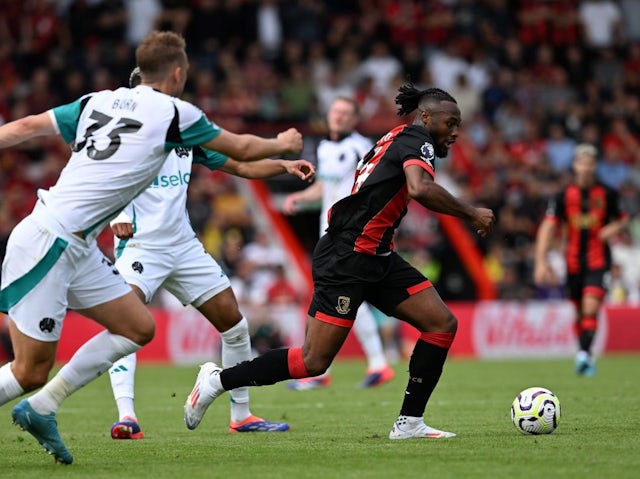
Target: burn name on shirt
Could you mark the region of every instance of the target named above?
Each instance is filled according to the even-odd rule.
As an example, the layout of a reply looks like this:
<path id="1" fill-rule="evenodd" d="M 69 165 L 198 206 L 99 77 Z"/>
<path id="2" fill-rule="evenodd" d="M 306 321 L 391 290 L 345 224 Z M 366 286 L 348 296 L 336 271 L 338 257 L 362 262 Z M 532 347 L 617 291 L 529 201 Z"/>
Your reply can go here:
<path id="1" fill-rule="evenodd" d="M 121 99 L 115 99 L 112 105 L 112 109 L 114 109 L 134 111 L 137 106 L 137 102 L 135 100 L 127 98 Z"/>

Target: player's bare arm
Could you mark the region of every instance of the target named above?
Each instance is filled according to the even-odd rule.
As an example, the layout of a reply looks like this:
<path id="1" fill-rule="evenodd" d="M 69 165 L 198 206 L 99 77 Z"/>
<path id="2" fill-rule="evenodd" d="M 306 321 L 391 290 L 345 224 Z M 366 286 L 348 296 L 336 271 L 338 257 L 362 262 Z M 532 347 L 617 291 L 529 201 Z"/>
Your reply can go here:
<path id="1" fill-rule="evenodd" d="M 297 210 L 299 205 L 309 203 L 320 201 L 322 198 L 323 185 L 321 179 L 316 179 L 310 186 L 301 191 L 295 192 L 287 196 L 283 204 L 283 209 L 284 213 L 289 215 L 294 214 Z"/>
<path id="2" fill-rule="evenodd" d="M 417 165 L 410 165 L 405 168 L 405 174 L 407 181 L 407 185 L 409 196 L 425 207 L 435 212 L 458 217 L 468 221 L 476 230 L 480 236 L 485 236 L 491 232 L 495 221 L 495 217 L 491 209 L 483 208 L 477 208 L 456 198 L 441 186 L 433 181 L 433 177 L 425 170 L 421 167 Z"/>
<path id="3" fill-rule="evenodd" d="M 278 134 L 276 138 L 267 139 L 249 134 L 236 134 L 223 129 L 217 137 L 202 145 L 203 147 L 214 150 L 240 161 L 254 161 L 269 157 L 285 154 L 296 154 L 302 151 L 303 143 L 302 136 L 296 129 L 292 128 Z"/>
<path id="4" fill-rule="evenodd" d="M 8 123 L 0 127 L 0 148 L 5 148 L 13 146 L 36 137 L 56 134 L 57 132 L 48 112 L 35 115 L 31 115 Z"/>
<path id="5" fill-rule="evenodd" d="M 123 210 L 119 215 L 110 222 L 110 227 L 114 235 L 118 238 L 122 240 L 126 240 L 132 238 L 134 234 L 132 220 Z"/>
<path id="6" fill-rule="evenodd" d="M 263 179 L 286 173 L 296 176 L 305 181 L 311 181 L 315 174 L 315 168 L 312 163 L 305 160 L 264 159 L 252 162 L 242 162 L 229 158 L 220 168 L 221 171 L 240 177 L 250 179 Z"/>
<path id="7" fill-rule="evenodd" d="M 549 263 L 547 258 L 549 249 L 550 249 L 555 232 L 556 226 L 555 220 L 551 218 L 544 218 L 538 229 L 535 246 L 534 277 L 534 283 L 539 286 L 549 286 L 557 284 L 558 280 Z"/>
<path id="8" fill-rule="evenodd" d="M 624 218 L 610 222 L 601 229 L 598 235 L 601 241 L 606 242 L 610 240 L 621 232 L 625 229 L 628 223 L 628 219 Z"/>

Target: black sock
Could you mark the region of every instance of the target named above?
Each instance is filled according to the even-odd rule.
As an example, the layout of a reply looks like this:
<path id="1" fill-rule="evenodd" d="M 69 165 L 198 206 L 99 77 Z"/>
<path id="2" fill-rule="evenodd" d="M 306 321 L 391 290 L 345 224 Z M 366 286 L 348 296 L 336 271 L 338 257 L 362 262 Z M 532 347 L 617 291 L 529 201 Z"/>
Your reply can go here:
<path id="1" fill-rule="evenodd" d="M 400 413 L 400 415 L 419 417 L 423 416 L 428 401 L 439 380 L 448 351 L 449 350 L 421 340 L 418 340 L 412 354 L 409 365 L 409 379 Z"/>
<path id="2" fill-rule="evenodd" d="M 240 387 L 270 385 L 287 379 L 291 379 L 292 377 L 289 371 L 288 358 L 288 349 L 277 349 L 268 351 L 264 354 L 250 361 L 245 361 L 234 366 L 223 370 L 220 374 L 220 380 L 226 391 Z"/>
<path id="3" fill-rule="evenodd" d="M 584 330 L 580 332 L 579 339 L 579 345 L 581 350 L 585 351 L 590 354 L 590 349 L 594 339 L 595 335 L 595 330 Z"/>
<path id="4" fill-rule="evenodd" d="M 579 330 L 578 338 L 580 349 L 590 354 L 590 350 L 596 333 L 597 323 L 597 319 L 595 315 L 593 316 L 583 316 L 580 320 L 578 324 L 578 332 Z"/>

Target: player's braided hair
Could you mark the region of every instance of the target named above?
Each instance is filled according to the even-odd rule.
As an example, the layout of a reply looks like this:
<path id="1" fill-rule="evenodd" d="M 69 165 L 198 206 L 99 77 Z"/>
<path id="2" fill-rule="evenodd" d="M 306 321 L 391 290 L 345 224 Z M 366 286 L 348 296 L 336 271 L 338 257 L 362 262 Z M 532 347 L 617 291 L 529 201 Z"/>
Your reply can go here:
<path id="1" fill-rule="evenodd" d="M 140 69 L 137 66 L 131 71 L 129 79 L 129 84 L 130 88 L 134 88 L 135 87 L 141 83 Z"/>
<path id="2" fill-rule="evenodd" d="M 418 90 L 412 83 L 408 83 L 399 87 L 399 93 L 395 99 L 395 103 L 399 105 L 398 114 L 400 116 L 405 116 L 417 109 L 421 102 L 425 102 L 430 100 L 439 101 L 447 101 L 457 103 L 455 99 L 450 94 L 443 90 L 438 88 L 428 88 L 424 90 Z"/>

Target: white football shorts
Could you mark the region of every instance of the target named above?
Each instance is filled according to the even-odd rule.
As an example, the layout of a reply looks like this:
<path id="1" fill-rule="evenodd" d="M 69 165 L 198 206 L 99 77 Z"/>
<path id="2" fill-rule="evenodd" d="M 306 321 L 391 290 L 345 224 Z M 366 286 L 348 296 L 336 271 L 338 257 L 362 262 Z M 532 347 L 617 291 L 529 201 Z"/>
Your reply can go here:
<path id="1" fill-rule="evenodd" d="M 230 281 L 222 269 L 195 236 L 192 240 L 168 248 L 156 249 L 144 248 L 135 243 L 135 235 L 118 253 L 116 266 L 127 282 L 140 288 L 144 293 L 146 302 L 149 302 L 158 289 L 162 287 L 177 298 L 184 305 L 191 305 L 198 307 L 211 298 L 230 287 Z"/>
<path id="2" fill-rule="evenodd" d="M 102 254 L 94 240 L 87 241 L 66 231 L 49 213 L 43 203 L 39 202 L 33 212 L 16 226 L 9 237 L 5 258 L 2 267 L 2 279 L 0 299 L 1 309 L 7 312 L 20 331 L 31 338 L 46 342 L 59 341 L 66 309 L 86 309 L 116 299 L 129 293 L 131 289 L 109 260 Z"/>

